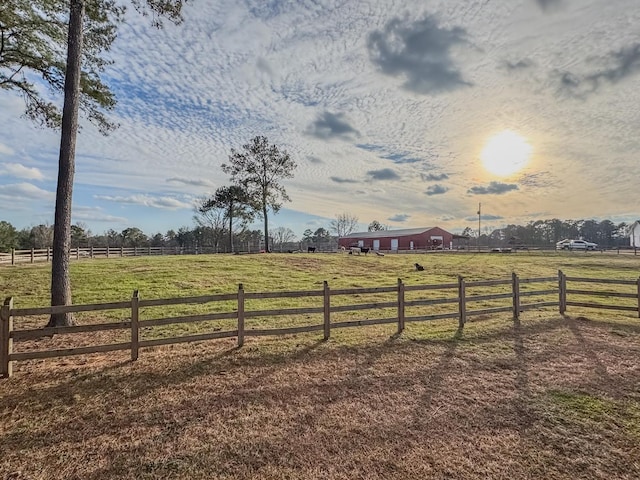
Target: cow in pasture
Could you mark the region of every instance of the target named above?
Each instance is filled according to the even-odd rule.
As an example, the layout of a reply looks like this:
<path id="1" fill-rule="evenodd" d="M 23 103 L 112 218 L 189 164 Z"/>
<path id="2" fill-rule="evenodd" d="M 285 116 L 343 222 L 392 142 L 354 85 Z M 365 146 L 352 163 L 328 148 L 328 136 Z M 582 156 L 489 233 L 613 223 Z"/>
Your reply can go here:
<path id="1" fill-rule="evenodd" d="M 316 249 L 316 247 L 315 246 L 311 247 L 313 246 L 308 246 L 307 252 L 310 253 L 315 253 Z"/>
<path id="2" fill-rule="evenodd" d="M 364 253 L 366 255 L 371 249 L 372 248 L 366 247 L 360 247 L 362 253 Z"/>
<path id="3" fill-rule="evenodd" d="M 416 272 L 417 271 L 424 271 L 424 267 L 421 265 L 417 263 L 415 263 Z"/>
<path id="4" fill-rule="evenodd" d="M 353 255 L 355 254 L 360 255 L 362 250 L 361 247 L 350 247 L 349 255 Z"/>

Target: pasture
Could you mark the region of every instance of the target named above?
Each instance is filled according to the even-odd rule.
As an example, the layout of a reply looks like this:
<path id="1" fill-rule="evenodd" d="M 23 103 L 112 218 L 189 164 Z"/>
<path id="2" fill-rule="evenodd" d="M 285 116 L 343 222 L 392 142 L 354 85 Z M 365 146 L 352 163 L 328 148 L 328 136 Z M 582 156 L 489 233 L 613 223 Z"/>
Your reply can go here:
<path id="1" fill-rule="evenodd" d="M 319 333 L 249 339 L 239 350 L 232 339 L 146 349 L 135 363 L 128 361 L 128 352 L 17 363 L 15 377 L 0 381 L 0 478 L 151 478 L 294 479 L 484 478 L 636 479 L 640 475 L 640 319 L 631 314 L 570 308 L 565 318 L 552 309 L 527 312 L 515 324 L 508 313 L 472 320 L 460 331 L 455 319 L 408 325 L 403 335 L 397 336 L 393 324 L 336 331 L 327 343 Z M 148 257 L 78 261 L 71 264 L 75 303 L 120 301 L 139 289 L 142 298 L 162 298 L 235 292 L 239 283 L 252 292 L 320 289 L 325 279 L 334 288 L 394 285 L 399 277 L 407 284 L 453 282 L 459 274 L 470 280 L 506 278 L 515 270 L 521 277 L 552 276 L 560 269 L 573 276 L 636 280 L 640 274 L 640 258 L 596 253 L 521 253 L 513 254 L 352 255 L 318 254 Z M 18 308 L 47 305 L 50 265 L 34 265 L 0 268 L 0 294 L 13 297 Z M 183 315 L 185 306 L 174 306 L 162 315 Z M 262 301 L 261 309 L 283 306 L 275 299 Z M 60 346 L 64 335 L 40 341 Z M 105 320 L 87 312 L 80 322 Z M 207 322 L 189 328 L 212 328 Z M 106 319 L 117 319 L 114 312 L 106 312 Z M 167 326 L 167 333 L 186 327 Z M 417 262 L 425 267 L 424 272 L 414 269 Z M 190 314 L 203 306 L 190 306 Z"/>

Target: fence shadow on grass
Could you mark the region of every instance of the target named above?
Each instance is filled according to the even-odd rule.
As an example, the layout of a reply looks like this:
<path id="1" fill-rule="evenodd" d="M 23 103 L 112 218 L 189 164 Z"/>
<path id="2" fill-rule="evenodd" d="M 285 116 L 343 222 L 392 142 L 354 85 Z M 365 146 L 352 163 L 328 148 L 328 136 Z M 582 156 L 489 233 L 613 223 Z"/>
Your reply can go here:
<path id="1" fill-rule="evenodd" d="M 232 346 L 196 359 L 178 355 L 178 362 L 166 371 L 156 365 L 151 372 L 144 370 L 148 362 L 111 364 L 97 371 L 75 376 L 50 386 L 51 380 L 42 377 L 39 384 L 26 389 L 22 380 L 23 390 L 12 394 L 9 381 L 4 384 L 7 392 L 3 397 L 5 413 L 30 407 L 38 417 L 48 410 L 78 405 L 78 426 L 69 425 L 69 418 L 52 416 L 44 436 L 41 431 L 6 430 L 0 437 L 0 442 L 12 451 L 48 449 L 67 443 L 80 449 L 83 426 L 93 429 L 99 434 L 113 435 L 134 425 L 161 431 L 153 441 L 172 441 L 195 428 L 212 415 L 237 415 L 257 404 L 272 408 L 287 407 L 296 420 L 269 436 L 260 437 L 259 444 L 244 457 L 235 459 L 253 472 L 261 467 L 279 465 L 292 438 L 318 439 L 313 426 L 335 420 L 337 406 L 347 405 L 351 410 L 370 401 L 381 403 L 381 398 L 395 398 L 394 393 L 405 397 L 418 388 L 425 392 L 412 403 L 413 411 L 397 414 L 398 424 L 364 424 L 347 431 L 338 430 L 339 442 L 347 442 L 349 436 L 356 432 L 356 446 L 372 438 L 391 438 L 394 445 L 402 445 L 401 438 L 408 432 L 414 442 L 424 436 L 434 411 L 434 399 L 443 393 L 443 388 L 454 388 L 446 382 L 459 371 L 472 383 L 474 373 L 455 368 L 460 349 L 468 342 L 478 346 L 494 341 L 510 340 L 515 358 L 513 369 L 516 399 L 503 399 L 508 411 L 501 413 L 504 422 L 523 417 L 518 424 L 522 435 L 530 425 L 532 392 L 528 373 L 535 366 L 538 356 L 527 355 L 526 338 L 560 329 L 569 330 L 591 359 L 592 344 L 581 330 L 581 323 L 569 318 L 555 317 L 529 324 L 518 322 L 490 331 L 474 331 L 468 336 L 461 330 L 451 330 L 447 338 L 408 340 L 394 334 L 377 344 L 343 345 L 335 344 L 326 349 L 318 349 L 325 342 L 305 335 L 292 339 L 284 350 L 278 352 L 250 351 L 251 343 L 239 350 Z M 277 373 L 294 374 L 300 368 L 315 370 L 334 357 L 348 366 L 333 377 L 318 381 L 311 375 L 299 381 L 294 377 L 284 382 Z M 409 369 L 385 373 L 384 368 L 404 355 L 418 355 L 425 360 L 423 369 L 418 362 Z M 115 476 L 134 465 L 113 463 L 96 470 L 85 477 L 89 479 Z M 172 416 L 175 398 L 164 398 L 167 390 L 194 392 L 199 388 L 208 389 L 201 397 L 191 398 L 186 394 L 177 397 L 183 415 Z M 203 462 L 202 455 L 214 453 L 198 450 L 177 453 L 166 461 Z M 96 415 L 91 411 L 82 412 L 84 402 L 110 405 L 113 413 Z M 622 328 L 620 323 L 593 321 L 588 325 L 600 329 Z M 172 465 L 159 463 L 142 467 L 169 472 Z M 217 455 L 234 455 L 231 446 L 225 444 Z M 293 408 L 309 398 L 315 399 L 309 408 Z M 562 347 L 555 345 L 543 353 L 547 358 Z M 628 331 L 640 334 L 640 326 L 631 325 Z M 113 447 L 122 454 L 126 451 L 126 445 Z M 596 355 L 594 362 L 597 368 L 604 367 Z M 248 379 L 237 385 L 234 377 Z M 217 389 L 218 375 L 225 377 Z M 253 368 L 260 368 L 259 375 L 251 374 Z M 217 413 L 232 407 L 231 414 Z M 363 396 L 354 399 L 354 392 L 362 392 Z M 148 405 L 141 399 L 151 399 Z"/>

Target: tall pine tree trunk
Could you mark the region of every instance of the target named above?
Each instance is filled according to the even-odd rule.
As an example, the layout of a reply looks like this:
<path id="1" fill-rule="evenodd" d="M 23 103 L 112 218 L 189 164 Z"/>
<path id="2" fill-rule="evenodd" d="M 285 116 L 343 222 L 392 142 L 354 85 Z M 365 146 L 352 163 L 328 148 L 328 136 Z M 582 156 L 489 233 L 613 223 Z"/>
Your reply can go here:
<path id="1" fill-rule="evenodd" d="M 84 0 L 70 0 L 70 8 L 67 62 L 65 75 L 64 100 L 62 123 L 58 178 L 56 198 L 51 283 L 51 306 L 72 304 L 69 268 L 71 233 L 71 219 L 72 195 L 75 165 L 75 150 L 78 126 L 78 115 L 80 95 L 80 83 L 83 34 Z M 70 325 L 74 323 L 72 313 L 51 315 L 48 326 L 57 326 Z"/>
<path id="2" fill-rule="evenodd" d="M 263 200 L 263 208 L 264 224 L 265 246 L 265 252 L 269 252 L 269 246 L 268 227 L 268 222 L 267 211 L 268 209 L 266 201 L 266 196 Z"/>
<path id="3" fill-rule="evenodd" d="M 233 222 L 232 207 L 230 207 L 229 214 L 229 237 L 230 249 L 230 253 L 234 253 L 233 240 L 233 234 L 232 230 Z"/>

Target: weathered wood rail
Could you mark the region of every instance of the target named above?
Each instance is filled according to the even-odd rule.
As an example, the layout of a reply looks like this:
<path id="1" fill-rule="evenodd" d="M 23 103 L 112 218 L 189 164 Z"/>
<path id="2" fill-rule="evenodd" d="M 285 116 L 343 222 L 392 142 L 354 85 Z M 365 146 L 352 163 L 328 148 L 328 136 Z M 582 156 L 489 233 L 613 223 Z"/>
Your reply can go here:
<path id="1" fill-rule="evenodd" d="M 74 247 L 70 249 L 70 259 L 99 258 L 109 258 L 139 256 L 175 255 L 215 253 L 215 249 L 211 247 L 185 248 L 187 247 Z M 0 253 L 0 264 L 11 265 L 26 263 L 48 262 L 52 261 L 53 255 L 52 247 L 48 248 L 38 249 L 33 248 L 24 250 L 12 249 L 10 253 Z"/>
<path id="2" fill-rule="evenodd" d="M 518 319 L 522 311 L 556 306 L 563 315 L 569 306 L 637 312 L 640 318 L 640 280 L 621 280 L 568 277 L 560 270 L 556 276 L 520 279 L 516 273 L 506 279 L 467 281 L 461 275 L 455 283 L 423 285 L 406 285 L 398 278 L 397 285 L 378 287 L 331 289 L 325 280 L 322 290 L 311 290 L 276 292 L 246 292 L 241 283 L 236 293 L 160 299 L 141 299 L 136 289 L 130 300 L 95 304 L 47 307 L 14 308 L 14 298 L 7 298 L 0 309 L 0 375 L 7 377 L 12 376 L 13 362 L 34 359 L 39 359 L 124 350 L 130 350 L 132 360 L 137 360 L 141 348 L 189 342 L 236 337 L 238 346 L 242 346 L 246 337 L 294 334 L 307 332 L 322 331 L 325 340 L 329 339 L 333 329 L 373 325 L 396 324 L 398 333 L 402 333 L 407 323 L 457 318 L 459 328 L 464 327 L 468 317 L 506 312 L 511 312 L 514 319 Z M 112 330 L 130 330 L 130 341 L 118 343 L 47 350 L 13 352 L 14 343 L 57 335 L 107 331 Z M 106 310 L 126 310 L 129 315 L 125 320 L 65 327 L 14 329 L 14 318 L 69 312 L 92 312 Z M 141 329 L 164 326 L 218 320 L 235 320 L 235 328 L 224 330 L 165 338 L 140 339 Z M 144 308 L 174 305 L 218 303 L 233 302 L 235 307 L 230 311 L 140 320 L 140 310 Z M 323 323 L 280 328 L 246 328 L 246 320 L 261 317 L 296 316 L 308 314 L 322 315 Z M 305 298 L 318 297 L 322 299 L 318 306 L 246 310 L 246 300 Z M 331 305 L 332 298 L 343 296 L 378 295 L 393 295 L 393 301 L 380 301 L 343 305 Z M 392 316 L 351 320 L 332 320 L 332 313 L 368 311 L 395 312 Z M 568 295 L 631 299 L 635 299 L 635 305 L 617 305 L 567 300 Z M 633 292 L 618 292 L 567 287 L 567 282 L 630 286 L 635 287 Z M 497 287 L 509 290 L 498 293 L 474 293 L 477 288 Z M 554 287 L 525 291 L 523 285 L 550 284 Z M 424 292 L 435 292 L 446 296 L 439 298 L 420 298 Z M 451 305 L 451 311 L 438 310 L 431 312 L 427 309 Z M 484 308 L 469 309 L 469 305 L 492 303 Z M 495 306 L 492 302 L 508 300 L 508 304 Z M 522 298 L 533 300 L 523 304 Z M 412 298 L 405 298 L 408 292 Z"/>

